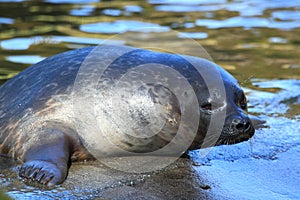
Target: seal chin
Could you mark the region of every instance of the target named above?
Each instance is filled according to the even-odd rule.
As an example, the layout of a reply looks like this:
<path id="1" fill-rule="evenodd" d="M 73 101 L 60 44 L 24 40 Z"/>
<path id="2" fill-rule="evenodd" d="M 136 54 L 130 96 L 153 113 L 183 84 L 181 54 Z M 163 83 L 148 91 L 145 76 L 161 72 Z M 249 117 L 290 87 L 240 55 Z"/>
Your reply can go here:
<path id="1" fill-rule="evenodd" d="M 252 129 L 246 132 L 243 132 L 235 134 L 222 133 L 216 144 L 216 146 L 223 145 L 228 145 L 235 144 L 249 140 L 254 134 L 254 129 Z"/>

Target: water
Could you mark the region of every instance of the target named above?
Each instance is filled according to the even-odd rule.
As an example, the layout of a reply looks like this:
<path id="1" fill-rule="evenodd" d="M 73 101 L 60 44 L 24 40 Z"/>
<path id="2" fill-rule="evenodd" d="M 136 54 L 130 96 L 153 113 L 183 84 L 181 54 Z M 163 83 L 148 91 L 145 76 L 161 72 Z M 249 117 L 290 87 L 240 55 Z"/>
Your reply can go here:
<path id="1" fill-rule="evenodd" d="M 181 52 L 197 55 L 189 45 L 180 41 L 181 37 L 190 37 L 203 46 L 215 62 L 225 68 L 237 78 L 247 93 L 249 104 L 249 112 L 266 120 L 266 127 L 259 130 L 251 141 L 231 146 L 215 147 L 206 158 L 199 157 L 199 151 L 191 152 L 192 160 L 201 165 L 192 167 L 197 175 L 204 175 L 211 186 L 209 192 L 215 199 L 245 197 L 245 199 L 253 199 L 257 193 L 263 193 L 256 199 L 295 199 L 300 198 L 299 190 L 294 187 L 300 180 L 299 174 L 300 114 L 300 63 L 299 59 L 300 49 L 300 1 L 262 0 L 187 0 L 183 1 L 175 0 L 121 1 L 73 0 L 17 1 L 0 0 L 0 83 L 3 83 L 27 67 L 49 56 L 68 50 L 98 44 L 120 32 L 118 37 L 113 37 L 111 43 L 138 46 L 157 45 L 162 49 L 172 48 Z M 31 198 L 82 198 L 95 193 L 87 192 L 77 188 L 59 188 L 53 191 L 25 187 L 12 172 L 8 172 L 11 167 L 1 165 L 0 184 L 5 186 L 11 196 L 15 198 L 26 197 Z M 120 180 L 119 174 L 116 179 L 108 181 L 101 186 L 113 185 Z M 139 179 L 136 177 L 126 177 L 127 181 Z M 144 27 L 156 27 L 154 32 Z M 176 191 L 187 190 L 184 185 Z M 169 34 L 174 29 L 178 34 Z M 156 191 L 148 191 L 153 196 Z M 4 172 L 9 178 L 2 176 Z"/>

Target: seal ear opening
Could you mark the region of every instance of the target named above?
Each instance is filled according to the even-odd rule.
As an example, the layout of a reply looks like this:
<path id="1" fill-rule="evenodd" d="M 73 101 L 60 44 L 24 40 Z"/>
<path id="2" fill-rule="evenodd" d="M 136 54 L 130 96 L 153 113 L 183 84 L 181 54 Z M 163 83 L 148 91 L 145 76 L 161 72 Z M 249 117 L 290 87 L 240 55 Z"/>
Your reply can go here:
<path id="1" fill-rule="evenodd" d="M 248 116 L 250 119 L 254 128 L 257 129 L 264 127 L 265 127 L 265 123 L 267 122 L 259 117 L 249 114 L 248 115 Z"/>

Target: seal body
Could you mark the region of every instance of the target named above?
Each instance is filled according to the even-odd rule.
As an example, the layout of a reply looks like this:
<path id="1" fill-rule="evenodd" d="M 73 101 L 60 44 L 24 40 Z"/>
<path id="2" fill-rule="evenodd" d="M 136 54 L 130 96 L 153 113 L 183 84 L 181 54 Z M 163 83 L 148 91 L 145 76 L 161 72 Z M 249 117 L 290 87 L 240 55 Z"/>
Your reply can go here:
<path id="1" fill-rule="evenodd" d="M 97 47 L 89 47 L 62 53 L 46 59 L 28 68 L 1 86 L 0 91 L 0 153 L 24 162 L 18 175 L 26 179 L 44 184 L 51 185 L 62 183 L 66 178 L 69 165 L 71 160 L 85 160 L 94 158 L 86 148 L 92 141 L 78 133 L 82 130 L 88 130 L 94 134 L 100 129 L 117 147 L 129 152 L 139 153 L 152 152 L 172 143 L 175 150 L 181 140 L 191 140 L 188 149 L 196 149 L 214 145 L 238 143 L 249 139 L 254 133 L 253 125 L 246 113 L 247 105 L 245 95 L 235 79 L 228 73 L 213 63 L 199 58 L 163 53 L 123 46 L 103 46 L 100 53 L 88 60 Z M 183 91 L 185 109 L 181 109 L 182 103 L 176 92 L 160 83 L 166 73 L 160 68 L 155 68 L 158 65 L 168 66 L 173 71 L 179 74 L 178 79 L 185 79 L 193 94 Z M 225 93 L 221 102 L 212 98 L 212 91 L 219 91 L 218 88 L 210 88 L 197 68 L 204 69 L 203 73 L 209 73 L 211 67 L 216 68 L 221 78 Z M 212 135 L 213 143 L 204 142 L 211 124 L 218 124 L 211 115 L 221 110 L 225 112 L 224 122 L 219 129 L 220 134 Z M 191 107 L 199 114 L 198 118 L 190 117 L 185 118 L 186 123 L 184 131 L 188 132 L 191 126 L 196 126 L 195 135 L 187 134 L 183 137 L 179 137 L 176 142 L 170 142 L 175 136 L 184 120 L 184 114 Z M 122 155 L 119 151 L 106 145 L 101 138 L 97 138 L 99 142 L 98 148 L 104 151 L 107 156 Z M 127 81 L 140 80 L 140 75 L 153 78 L 143 85 L 136 81 L 134 91 L 122 93 L 128 88 Z M 147 73 L 147 69 L 154 69 L 148 66 L 143 67 L 146 71 L 133 71 L 126 81 L 124 76 L 137 66 L 143 66 L 150 63 L 154 63 L 155 70 L 150 70 L 151 76 Z M 148 126 L 154 120 L 160 128 L 154 130 L 155 135 L 151 135 L 152 128 L 139 128 Z M 101 121 L 100 128 L 88 123 L 95 118 Z M 97 66 L 102 66 L 101 77 L 93 75 Z M 123 79 L 119 87 L 112 91 L 110 86 Z M 175 81 L 168 83 L 176 85 L 176 73 L 171 79 Z M 89 115 L 90 105 L 96 114 Z M 192 95 L 197 102 L 190 101 Z M 152 113 L 159 113 L 152 118 Z M 120 48 L 123 54 L 118 54 Z M 80 71 L 84 65 L 85 71 Z M 90 103 L 89 97 L 94 98 Z M 171 150 L 165 154 L 172 154 Z M 145 132 L 150 134 L 142 136 Z"/>

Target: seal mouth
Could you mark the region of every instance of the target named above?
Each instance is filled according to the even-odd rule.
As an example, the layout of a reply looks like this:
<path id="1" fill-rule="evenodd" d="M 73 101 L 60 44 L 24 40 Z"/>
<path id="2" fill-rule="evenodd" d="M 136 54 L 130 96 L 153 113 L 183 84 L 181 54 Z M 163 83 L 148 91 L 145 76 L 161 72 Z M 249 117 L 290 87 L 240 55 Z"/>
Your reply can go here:
<path id="1" fill-rule="evenodd" d="M 254 129 L 251 129 L 251 130 L 247 132 L 243 132 L 238 134 L 233 135 L 229 134 L 222 134 L 219 138 L 216 144 L 216 146 L 223 145 L 228 145 L 240 143 L 246 141 L 248 141 L 254 134 Z"/>

